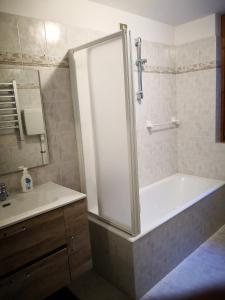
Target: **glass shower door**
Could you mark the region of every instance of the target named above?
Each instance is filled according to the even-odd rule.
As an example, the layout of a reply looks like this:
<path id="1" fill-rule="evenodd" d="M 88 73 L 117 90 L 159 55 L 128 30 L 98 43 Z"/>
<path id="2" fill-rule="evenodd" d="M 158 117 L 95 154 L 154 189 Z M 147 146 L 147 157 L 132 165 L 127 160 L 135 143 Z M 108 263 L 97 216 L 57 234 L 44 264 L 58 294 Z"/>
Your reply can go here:
<path id="1" fill-rule="evenodd" d="M 132 69 L 129 38 L 126 31 L 121 31 L 74 49 L 70 50 L 70 64 L 76 124 L 81 166 L 81 173 L 83 181 L 82 190 L 87 194 L 88 206 L 88 211 L 94 214 L 104 221 L 116 227 L 133 235 L 138 234 L 140 230 L 139 213 L 139 190 L 138 183 L 134 111 L 132 77 Z"/>

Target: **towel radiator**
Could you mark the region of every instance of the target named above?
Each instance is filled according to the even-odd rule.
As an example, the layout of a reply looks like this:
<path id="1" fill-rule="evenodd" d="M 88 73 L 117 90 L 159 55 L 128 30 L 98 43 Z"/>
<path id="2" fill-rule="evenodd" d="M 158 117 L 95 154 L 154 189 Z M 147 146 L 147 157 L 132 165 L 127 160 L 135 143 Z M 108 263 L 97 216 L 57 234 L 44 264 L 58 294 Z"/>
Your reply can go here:
<path id="1" fill-rule="evenodd" d="M 16 129 L 18 130 L 19 134 L 19 140 L 24 140 L 24 136 L 21 117 L 21 112 L 20 112 L 18 95 L 17 90 L 16 82 L 14 79 L 12 82 L 0 83 L 0 134 L 5 132 L 5 130 Z"/>

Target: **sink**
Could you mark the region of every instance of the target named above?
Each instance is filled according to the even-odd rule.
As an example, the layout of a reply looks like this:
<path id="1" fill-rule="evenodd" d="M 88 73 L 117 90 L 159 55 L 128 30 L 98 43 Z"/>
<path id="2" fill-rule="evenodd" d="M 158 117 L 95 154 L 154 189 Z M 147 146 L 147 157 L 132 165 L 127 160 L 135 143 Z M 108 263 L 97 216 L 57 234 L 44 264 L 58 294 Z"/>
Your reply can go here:
<path id="1" fill-rule="evenodd" d="M 5 200 L 0 202 L 0 229 L 14 224 L 49 211 L 63 206 L 85 198 L 87 196 L 84 194 L 51 182 L 48 182 L 41 185 L 35 187 L 34 190 L 27 193 L 16 193 L 12 194 Z"/>

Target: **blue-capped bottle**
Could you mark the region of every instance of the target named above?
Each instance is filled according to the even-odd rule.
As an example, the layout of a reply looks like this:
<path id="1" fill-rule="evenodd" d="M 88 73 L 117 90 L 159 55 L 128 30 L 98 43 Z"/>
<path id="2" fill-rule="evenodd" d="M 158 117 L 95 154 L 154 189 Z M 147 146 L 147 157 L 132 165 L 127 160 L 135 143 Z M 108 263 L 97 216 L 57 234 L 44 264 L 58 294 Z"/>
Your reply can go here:
<path id="1" fill-rule="evenodd" d="M 31 176 L 28 172 L 26 167 L 22 166 L 20 166 L 19 169 L 22 170 L 23 170 L 23 174 L 21 178 L 21 183 L 22 191 L 25 193 L 33 190 L 33 181 Z"/>

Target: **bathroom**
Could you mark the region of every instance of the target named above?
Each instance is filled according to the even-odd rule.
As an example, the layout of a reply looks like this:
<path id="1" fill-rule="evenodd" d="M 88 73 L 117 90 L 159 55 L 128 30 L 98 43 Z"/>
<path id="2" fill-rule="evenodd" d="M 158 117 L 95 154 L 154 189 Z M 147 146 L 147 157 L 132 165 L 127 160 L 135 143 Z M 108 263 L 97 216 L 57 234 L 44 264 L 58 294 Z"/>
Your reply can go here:
<path id="1" fill-rule="evenodd" d="M 224 0 L 144 0 L 140 1 L 76 0 L 0 0 L 0 201 L 0 299 L 195 299 L 214 299 L 225 285 L 225 272 L 223 267 L 225 255 L 225 137 L 224 89 L 225 83 L 224 41 L 225 37 L 225 4 Z M 196 271 L 190 271 L 193 263 Z M 217 299 L 225 299 L 224 293 Z"/>

